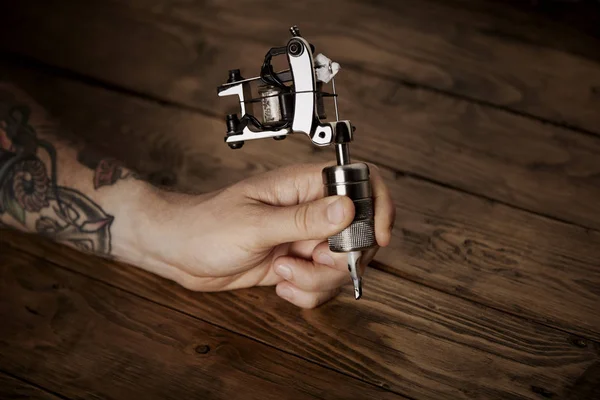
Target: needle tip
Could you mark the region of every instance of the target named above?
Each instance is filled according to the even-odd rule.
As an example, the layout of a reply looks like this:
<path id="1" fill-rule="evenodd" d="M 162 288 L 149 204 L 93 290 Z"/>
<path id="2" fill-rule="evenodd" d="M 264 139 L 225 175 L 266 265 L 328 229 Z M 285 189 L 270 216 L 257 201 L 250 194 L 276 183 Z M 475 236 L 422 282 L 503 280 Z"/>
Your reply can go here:
<path id="1" fill-rule="evenodd" d="M 355 299 L 358 300 L 362 297 L 362 279 L 360 278 L 358 279 L 354 279 L 353 281 L 354 285 L 354 289 Z"/>

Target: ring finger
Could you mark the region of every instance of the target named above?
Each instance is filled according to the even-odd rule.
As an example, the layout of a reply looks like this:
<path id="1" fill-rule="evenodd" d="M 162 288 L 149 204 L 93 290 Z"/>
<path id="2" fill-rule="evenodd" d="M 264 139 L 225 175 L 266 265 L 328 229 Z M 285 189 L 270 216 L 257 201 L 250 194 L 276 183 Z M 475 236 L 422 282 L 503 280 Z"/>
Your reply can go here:
<path id="1" fill-rule="evenodd" d="M 311 261 L 304 259 L 285 256 L 276 260 L 274 265 L 275 273 L 285 280 L 301 290 L 312 292 L 316 292 L 327 291 L 336 289 L 345 284 L 350 282 L 349 276 L 346 270 L 341 270 L 333 266 L 324 265 L 317 262 Z"/>
<path id="2" fill-rule="evenodd" d="M 307 309 L 315 308 L 334 298 L 340 292 L 340 288 L 326 291 L 312 292 L 302 290 L 287 281 L 283 281 L 277 285 L 276 290 L 277 294 L 282 298 L 299 307 Z"/>

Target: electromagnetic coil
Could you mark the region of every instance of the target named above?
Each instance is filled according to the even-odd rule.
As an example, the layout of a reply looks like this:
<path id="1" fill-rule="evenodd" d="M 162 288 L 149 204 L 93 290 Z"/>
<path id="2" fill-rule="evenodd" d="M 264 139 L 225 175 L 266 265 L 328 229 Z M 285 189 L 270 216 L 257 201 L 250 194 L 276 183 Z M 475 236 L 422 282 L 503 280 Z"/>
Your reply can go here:
<path id="1" fill-rule="evenodd" d="M 261 98 L 262 112 L 262 123 L 265 125 L 271 125 L 276 124 L 282 121 L 282 113 L 280 100 L 281 88 L 269 85 L 267 86 L 259 86 L 258 92 Z"/>

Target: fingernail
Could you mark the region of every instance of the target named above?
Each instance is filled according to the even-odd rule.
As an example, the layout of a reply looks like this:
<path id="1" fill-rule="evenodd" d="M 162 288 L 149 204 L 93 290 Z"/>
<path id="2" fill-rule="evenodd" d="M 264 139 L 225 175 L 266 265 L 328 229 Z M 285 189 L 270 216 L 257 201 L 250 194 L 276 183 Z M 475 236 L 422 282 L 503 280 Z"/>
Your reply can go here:
<path id="1" fill-rule="evenodd" d="M 333 258 L 329 255 L 323 252 L 318 252 L 315 257 L 315 261 L 316 261 L 321 264 L 331 266 L 335 265 Z"/>
<path id="2" fill-rule="evenodd" d="M 344 210 L 341 198 L 336 200 L 328 206 L 327 213 L 328 218 L 329 222 L 336 225 L 341 223 L 344 218 Z"/>
<path id="3" fill-rule="evenodd" d="M 293 292 L 292 291 L 289 287 L 281 286 L 277 286 L 276 291 L 276 292 L 280 297 L 285 299 L 287 300 L 291 300 L 293 296 Z"/>
<path id="4" fill-rule="evenodd" d="M 285 279 L 286 280 L 290 280 L 292 277 L 292 272 L 291 268 L 285 265 L 277 265 L 275 269 L 276 274 Z"/>

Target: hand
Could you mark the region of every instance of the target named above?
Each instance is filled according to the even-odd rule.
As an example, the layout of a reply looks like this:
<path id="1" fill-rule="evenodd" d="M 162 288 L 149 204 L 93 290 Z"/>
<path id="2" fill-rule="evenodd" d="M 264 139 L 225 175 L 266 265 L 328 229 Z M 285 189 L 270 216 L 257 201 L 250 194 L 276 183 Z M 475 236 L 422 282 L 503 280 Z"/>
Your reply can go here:
<path id="1" fill-rule="evenodd" d="M 187 288 L 197 291 L 219 291 L 275 284 L 278 296 L 302 308 L 313 308 L 333 298 L 342 286 L 351 282 L 345 253 L 333 253 L 328 249 L 327 238 L 348 226 L 354 218 L 354 205 L 347 196 L 324 197 L 321 171 L 327 165 L 300 165 L 276 170 L 249 178 L 225 189 L 200 198 L 194 197 L 181 203 L 178 210 L 166 211 L 169 218 L 161 223 L 160 236 L 151 252 L 152 256 L 143 263 L 143 267 L 177 282 Z M 379 246 L 389 245 L 395 212 L 391 197 L 376 167 L 370 165 L 371 176 L 374 198 L 376 238 Z M 377 251 L 378 247 L 367 252 L 362 258 L 361 273 Z"/>

